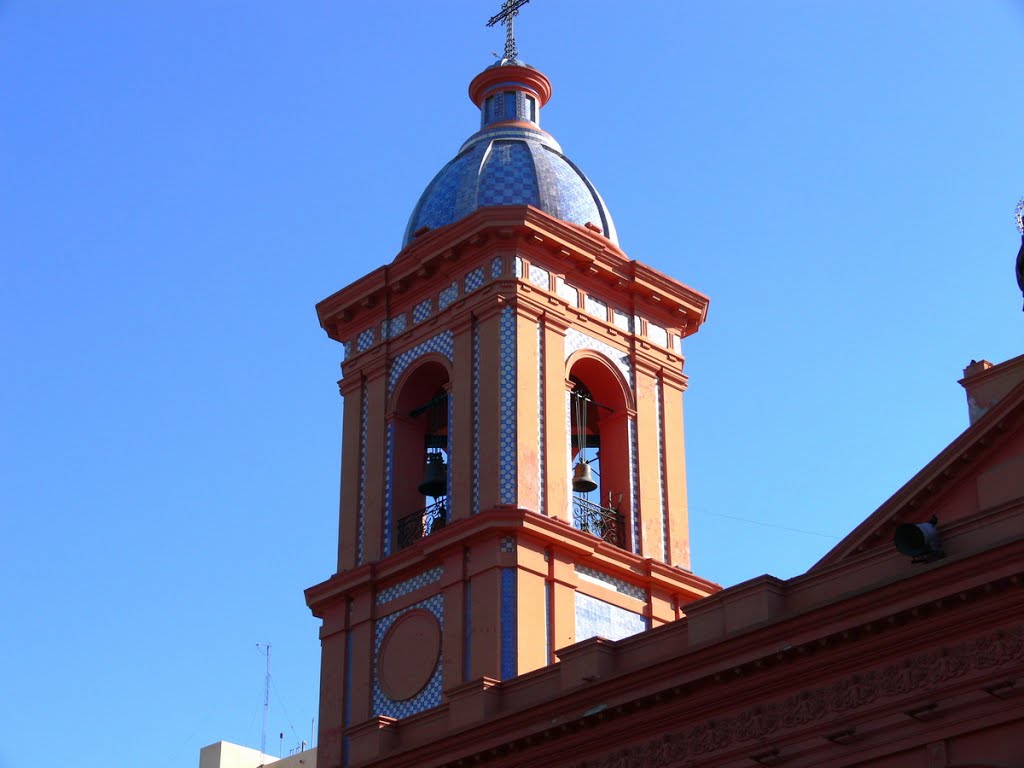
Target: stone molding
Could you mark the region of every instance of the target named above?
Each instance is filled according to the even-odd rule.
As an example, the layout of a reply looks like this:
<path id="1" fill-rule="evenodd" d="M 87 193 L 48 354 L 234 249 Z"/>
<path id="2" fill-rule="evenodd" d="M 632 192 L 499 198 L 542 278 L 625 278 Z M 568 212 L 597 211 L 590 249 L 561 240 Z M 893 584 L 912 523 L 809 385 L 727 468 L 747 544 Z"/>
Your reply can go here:
<path id="1" fill-rule="evenodd" d="M 1024 660 L 1024 623 L 1010 628 L 997 630 L 954 645 L 940 647 L 873 670 L 848 675 L 828 685 L 808 689 L 779 700 L 753 706 L 736 715 L 706 720 L 685 730 L 666 734 L 640 745 L 624 748 L 598 758 L 573 763 L 571 768 L 662 768 L 686 759 L 698 758 L 719 750 L 771 737 L 786 730 L 803 726 L 831 715 L 844 715 L 862 706 L 915 691 L 928 690 L 974 671 L 985 671 Z"/>

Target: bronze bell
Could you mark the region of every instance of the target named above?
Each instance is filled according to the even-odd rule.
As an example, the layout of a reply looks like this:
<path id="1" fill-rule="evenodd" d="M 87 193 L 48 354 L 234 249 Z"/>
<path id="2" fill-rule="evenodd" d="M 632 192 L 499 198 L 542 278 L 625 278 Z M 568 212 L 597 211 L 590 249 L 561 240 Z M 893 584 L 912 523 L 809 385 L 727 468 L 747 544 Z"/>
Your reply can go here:
<path id="1" fill-rule="evenodd" d="M 427 458 L 423 480 L 418 487 L 418 491 L 425 496 L 437 497 L 445 495 L 447 490 L 447 474 L 443 456 L 439 453 L 430 453 Z"/>
<path id="2" fill-rule="evenodd" d="M 590 465 L 585 461 L 579 461 L 575 467 L 572 482 L 572 488 L 574 492 L 590 492 L 597 489 L 598 485 L 593 479 Z"/>

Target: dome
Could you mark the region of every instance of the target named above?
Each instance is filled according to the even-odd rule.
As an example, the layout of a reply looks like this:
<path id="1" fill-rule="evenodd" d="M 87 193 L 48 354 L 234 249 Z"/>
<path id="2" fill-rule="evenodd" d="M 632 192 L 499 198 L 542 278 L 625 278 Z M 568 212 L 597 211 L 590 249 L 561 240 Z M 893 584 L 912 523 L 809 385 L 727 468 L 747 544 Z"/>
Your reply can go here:
<path id="1" fill-rule="evenodd" d="M 404 248 L 422 228 L 435 229 L 458 221 L 481 207 L 496 206 L 531 205 L 561 220 L 580 225 L 593 224 L 616 245 L 617 237 L 612 219 L 597 190 L 578 167 L 562 153 L 560 145 L 539 126 L 539 110 L 550 96 L 550 84 L 542 73 L 517 61 L 496 64 L 478 75 L 470 86 L 470 96 L 481 109 L 481 129 L 465 142 L 456 157 L 447 163 L 427 186 L 412 212 L 404 236 Z"/>

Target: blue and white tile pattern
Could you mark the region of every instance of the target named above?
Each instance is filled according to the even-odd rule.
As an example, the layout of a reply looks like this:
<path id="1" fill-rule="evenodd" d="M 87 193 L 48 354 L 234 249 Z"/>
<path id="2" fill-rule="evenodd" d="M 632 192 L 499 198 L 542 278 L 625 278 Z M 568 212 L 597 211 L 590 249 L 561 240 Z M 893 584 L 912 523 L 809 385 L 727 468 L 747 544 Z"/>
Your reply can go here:
<path id="1" fill-rule="evenodd" d="M 610 640 L 620 640 L 648 629 L 648 620 L 642 616 L 576 591 L 575 596 L 575 641 L 579 642 L 592 637 L 603 637 Z"/>
<path id="2" fill-rule="evenodd" d="M 393 464 L 395 429 L 394 423 L 389 423 L 386 438 L 385 481 L 385 492 L 383 518 L 383 551 L 385 557 L 391 554 L 392 527 L 391 522 L 392 495 L 394 479 L 394 468 Z"/>
<path id="3" fill-rule="evenodd" d="M 407 326 L 406 323 L 407 319 L 405 314 L 400 314 L 382 322 L 381 335 L 382 339 L 390 339 L 404 332 Z"/>
<path id="4" fill-rule="evenodd" d="M 375 601 L 377 605 L 383 605 L 427 585 L 438 582 L 441 578 L 443 571 L 442 567 L 435 567 L 381 590 L 377 593 Z"/>
<path id="5" fill-rule="evenodd" d="M 357 352 L 363 352 L 374 344 L 375 333 L 373 328 L 368 328 L 360 333 L 357 338 Z"/>
<path id="6" fill-rule="evenodd" d="M 500 366 L 501 406 L 500 421 L 499 492 L 499 502 L 503 504 L 516 504 L 518 487 L 517 464 L 517 400 L 516 383 L 517 367 L 516 352 L 517 342 L 516 313 L 514 308 L 506 306 L 502 309 L 500 317 L 500 339 L 501 359 Z"/>
<path id="7" fill-rule="evenodd" d="M 483 267 L 479 267 L 468 272 L 464 279 L 464 292 L 467 294 L 480 288 L 484 283 L 484 272 Z"/>
<path id="8" fill-rule="evenodd" d="M 631 315 L 617 309 L 613 309 L 613 321 L 615 326 L 624 331 L 631 333 L 633 332 L 633 320 Z"/>
<path id="9" fill-rule="evenodd" d="M 539 196 L 537 184 L 537 176 L 533 166 L 533 156 L 526 141 L 517 141 L 499 140 L 492 143 L 480 173 L 477 194 L 477 203 L 479 207 L 513 205 L 539 205 Z"/>
<path id="10" fill-rule="evenodd" d="M 359 500 L 357 524 L 357 542 L 356 565 L 362 564 L 364 556 L 364 541 L 367 456 L 366 456 L 368 421 L 368 389 L 366 380 L 364 378 L 360 391 L 360 471 Z"/>
<path id="11" fill-rule="evenodd" d="M 637 425 L 634 418 L 628 418 L 629 442 L 630 482 L 630 489 L 632 516 L 632 530 L 633 546 L 631 550 L 640 555 L 642 546 L 641 535 L 639 497 Z"/>
<path id="12" fill-rule="evenodd" d="M 463 681 L 468 683 L 471 673 L 472 649 L 472 582 L 467 581 L 464 594 L 464 636 Z"/>
<path id="13" fill-rule="evenodd" d="M 480 390 L 480 333 L 478 323 L 473 319 L 471 333 L 472 341 L 472 405 L 473 431 L 472 437 L 473 443 L 472 452 L 472 515 L 480 512 L 480 406 L 479 402 Z"/>
<path id="14" fill-rule="evenodd" d="M 545 392 L 545 356 L 544 327 L 539 321 L 537 325 L 538 395 L 538 465 L 537 469 L 538 483 L 538 512 L 543 515 L 547 515 L 546 506 L 546 452 L 545 413 L 546 409 Z"/>
<path id="15" fill-rule="evenodd" d="M 438 305 L 439 311 L 444 309 L 454 302 L 458 295 L 458 284 L 454 281 L 452 284 L 441 291 L 438 298 Z"/>
<path id="16" fill-rule="evenodd" d="M 590 314 L 603 320 L 607 320 L 607 303 L 587 293 L 585 296 L 585 310 Z"/>
<path id="17" fill-rule="evenodd" d="M 453 357 L 453 351 L 454 339 L 452 331 L 446 330 L 396 356 L 392 362 L 388 378 L 388 391 L 389 395 L 393 392 L 395 384 L 409 365 L 420 356 L 432 352 L 443 354 L 450 362 Z"/>
<path id="18" fill-rule="evenodd" d="M 617 592 L 644 601 L 648 600 L 646 590 L 616 577 L 581 565 L 576 565 L 575 570 L 578 576 L 589 581 L 598 583 Z"/>
<path id="19" fill-rule="evenodd" d="M 565 358 L 567 359 L 575 352 L 581 349 L 586 349 L 597 352 L 603 355 L 621 371 L 632 391 L 634 385 L 633 370 L 629 355 L 600 340 L 571 327 L 566 333 L 565 342 Z"/>
<path id="20" fill-rule="evenodd" d="M 556 293 L 572 307 L 577 307 L 579 302 L 579 291 L 574 287 L 566 283 L 562 277 L 556 277 Z"/>
<path id="21" fill-rule="evenodd" d="M 419 323 L 430 317 L 433 311 L 433 303 L 432 299 L 428 298 L 414 306 L 412 314 L 414 323 Z"/>
<path id="22" fill-rule="evenodd" d="M 550 275 L 549 271 L 536 265 L 530 264 L 528 272 L 528 279 L 530 283 L 536 287 L 546 291 L 550 291 Z"/>
<path id="23" fill-rule="evenodd" d="M 501 568 L 501 680 L 509 680 L 517 675 L 517 595 L 516 588 L 517 568 Z"/>
<path id="24" fill-rule="evenodd" d="M 499 205 L 533 205 L 557 218 L 580 225 L 592 222 L 613 242 L 617 242 L 615 228 L 605 204 L 589 180 L 560 150 L 556 141 L 533 126 L 491 125 L 485 122 L 484 126 L 466 142 L 458 155 L 441 169 L 428 185 L 413 211 L 405 232 L 403 247 L 412 241 L 414 232 L 424 227 L 434 229 L 458 221 L 480 207 Z M 530 107 L 521 93 L 517 110 L 526 115 Z M 504 108 L 502 93 L 490 104 Z"/>
<path id="25" fill-rule="evenodd" d="M 372 700 L 372 715 L 384 715 L 400 719 L 439 705 L 441 701 L 441 688 L 442 666 L 440 656 L 433 674 L 422 690 L 410 699 L 399 701 L 392 700 L 381 690 L 376 672 L 381 643 L 388 630 L 399 617 L 410 610 L 425 609 L 434 615 L 439 625 L 443 627 L 443 595 L 436 595 L 377 620 L 374 630 L 374 674 Z"/>
<path id="26" fill-rule="evenodd" d="M 659 488 L 661 528 L 663 547 L 663 562 L 670 563 L 668 532 L 669 532 L 668 511 L 666 499 L 664 453 L 663 395 L 663 387 L 660 378 L 656 381 L 657 393 L 655 400 L 656 415 L 659 474 Z"/>
<path id="27" fill-rule="evenodd" d="M 663 347 L 668 347 L 668 335 L 666 329 L 649 321 L 647 323 L 647 337 L 653 342 Z"/>
<path id="28" fill-rule="evenodd" d="M 450 393 L 447 399 L 447 410 L 448 428 L 447 449 L 448 459 L 446 463 L 446 483 L 449 490 L 448 503 L 445 508 L 445 523 L 450 522 L 451 514 L 457 499 L 457 492 L 454 486 L 452 473 L 454 463 L 450 458 L 457 449 L 455 435 L 457 434 L 454 413 L 453 397 Z"/>
<path id="29" fill-rule="evenodd" d="M 569 159 L 548 147 L 535 144 L 533 154 L 537 169 L 537 176 L 540 189 L 540 201 L 538 207 L 557 218 L 580 225 L 592 223 L 601 229 L 613 242 L 617 242 L 610 216 L 589 181 Z"/>

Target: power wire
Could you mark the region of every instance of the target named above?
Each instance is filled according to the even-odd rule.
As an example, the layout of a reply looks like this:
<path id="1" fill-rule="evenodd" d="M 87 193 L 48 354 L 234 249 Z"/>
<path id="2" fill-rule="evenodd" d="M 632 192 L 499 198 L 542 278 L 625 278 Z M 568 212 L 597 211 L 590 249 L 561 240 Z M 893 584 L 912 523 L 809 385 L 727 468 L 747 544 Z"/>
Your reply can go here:
<path id="1" fill-rule="evenodd" d="M 276 685 L 276 680 L 271 676 L 270 680 L 275 696 L 276 696 L 295 739 L 300 743 L 301 741 L 292 723 L 288 714 L 282 698 Z"/>
<path id="2" fill-rule="evenodd" d="M 706 514 L 761 526 L 783 530 L 835 540 L 839 540 L 843 537 L 840 536 L 786 526 L 720 513 L 695 510 L 699 514 Z"/>

